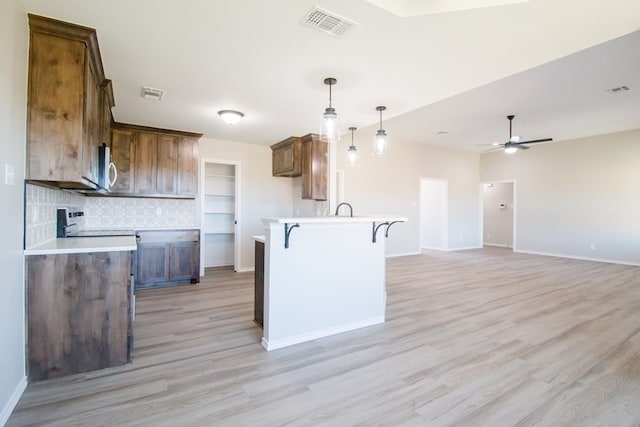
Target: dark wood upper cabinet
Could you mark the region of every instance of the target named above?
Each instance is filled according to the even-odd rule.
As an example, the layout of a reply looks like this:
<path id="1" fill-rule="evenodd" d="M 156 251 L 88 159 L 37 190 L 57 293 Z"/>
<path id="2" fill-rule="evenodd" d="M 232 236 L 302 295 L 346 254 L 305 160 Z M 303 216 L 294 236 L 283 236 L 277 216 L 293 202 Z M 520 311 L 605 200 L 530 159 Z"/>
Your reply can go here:
<path id="1" fill-rule="evenodd" d="M 120 123 L 114 123 L 112 133 L 111 156 L 118 172 L 118 180 L 112 190 L 113 195 L 181 198 L 195 198 L 198 193 L 199 138 L 201 134 L 179 131 L 161 129 Z M 120 182 L 123 171 L 124 173 L 123 182 Z"/>
<path id="2" fill-rule="evenodd" d="M 328 146 L 327 142 L 320 141 L 317 134 L 309 134 L 301 137 L 302 145 L 302 199 L 309 199 L 321 201 L 327 200 L 328 175 Z"/>
<path id="3" fill-rule="evenodd" d="M 101 90 L 105 78 L 95 30 L 88 28 L 48 18 L 29 14 L 30 35 L 27 121 L 27 167 L 26 176 L 28 180 L 45 182 L 62 188 L 81 189 L 96 189 L 98 181 L 98 147 L 100 138 Z"/>
<path id="4" fill-rule="evenodd" d="M 302 175 L 302 147 L 301 139 L 298 137 L 290 137 L 282 141 L 271 146 L 272 152 L 272 175 L 279 177 L 296 177 Z"/>
<path id="5" fill-rule="evenodd" d="M 134 135 L 133 131 L 118 129 L 113 129 L 111 135 L 111 159 L 117 168 L 118 177 L 113 187 L 111 187 L 111 192 L 118 193 L 130 194 L 134 193 L 134 175 L 135 167 L 134 160 L 135 154 Z"/>

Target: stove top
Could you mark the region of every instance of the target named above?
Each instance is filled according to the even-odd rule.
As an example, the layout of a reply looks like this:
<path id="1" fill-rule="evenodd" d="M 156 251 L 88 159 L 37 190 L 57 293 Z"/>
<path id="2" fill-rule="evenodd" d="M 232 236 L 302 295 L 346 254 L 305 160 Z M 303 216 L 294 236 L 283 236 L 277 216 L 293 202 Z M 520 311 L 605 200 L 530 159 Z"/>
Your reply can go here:
<path id="1" fill-rule="evenodd" d="M 69 232 L 65 237 L 91 237 L 114 236 L 134 236 L 134 230 L 114 230 L 96 229 L 94 230 L 88 229 Z"/>

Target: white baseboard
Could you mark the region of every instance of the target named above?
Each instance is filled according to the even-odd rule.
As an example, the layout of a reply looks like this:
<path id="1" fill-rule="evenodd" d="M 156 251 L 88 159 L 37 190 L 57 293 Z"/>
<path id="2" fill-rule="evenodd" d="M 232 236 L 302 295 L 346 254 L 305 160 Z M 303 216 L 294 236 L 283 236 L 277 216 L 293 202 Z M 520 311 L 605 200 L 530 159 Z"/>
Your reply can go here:
<path id="1" fill-rule="evenodd" d="M 240 268 L 235 272 L 251 272 L 255 271 L 255 268 L 253 267 L 247 267 L 245 268 Z"/>
<path id="2" fill-rule="evenodd" d="M 406 253 L 402 253 L 392 254 L 386 255 L 386 258 L 391 258 L 408 256 L 419 255 L 422 253 L 420 252 L 410 252 Z"/>
<path id="3" fill-rule="evenodd" d="M 562 254 L 542 252 L 535 251 L 519 250 L 514 249 L 514 252 L 536 255 L 549 256 L 564 258 L 581 260 L 599 262 L 627 265 L 636 266 L 640 266 L 639 262 L 601 258 L 587 257 L 578 256 L 567 254 Z"/>
<path id="4" fill-rule="evenodd" d="M 503 244 L 493 243 L 488 243 L 486 242 L 482 245 L 487 246 L 495 247 L 508 248 L 512 248 L 512 246 Z"/>
<path id="5" fill-rule="evenodd" d="M 428 250 L 443 251 L 443 252 L 447 250 L 446 248 L 439 247 L 435 247 L 423 246 L 421 247 L 421 251 L 424 250 Z"/>
<path id="6" fill-rule="evenodd" d="M 385 319 L 384 315 L 382 315 L 361 321 L 349 323 L 326 329 L 312 332 L 291 337 L 282 339 L 269 341 L 263 337 L 261 343 L 264 348 L 269 351 L 297 344 L 345 332 L 370 326 L 382 323 L 384 323 Z"/>
<path id="7" fill-rule="evenodd" d="M 465 250 L 478 249 L 482 249 L 482 246 L 469 246 L 469 247 L 451 248 L 446 249 L 445 251 L 458 251 Z"/>
<path id="8" fill-rule="evenodd" d="M 6 403 L 2 409 L 0 413 L 0 426 L 4 426 L 8 420 L 19 400 L 27 386 L 27 379 L 25 375 L 17 385 L 14 390 L 10 398 Z"/>

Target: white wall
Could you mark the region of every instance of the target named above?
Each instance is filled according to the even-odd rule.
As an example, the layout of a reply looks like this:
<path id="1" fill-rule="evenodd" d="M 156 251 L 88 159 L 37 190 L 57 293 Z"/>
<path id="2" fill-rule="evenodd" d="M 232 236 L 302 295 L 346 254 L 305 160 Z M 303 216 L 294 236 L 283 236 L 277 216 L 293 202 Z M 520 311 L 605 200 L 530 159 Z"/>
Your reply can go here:
<path id="1" fill-rule="evenodd" d="M 498 182 L 494 183 L 483 185 L 483 244 L 490 245 L 509 247 L 513 247 L 513 230 L 514 208 L 514 189 L 513 182 Z"/>
<path id="2" fill-rule="evenodd" d="M 370 127 L 355 132 L 354 141 L 359 153 L 359 165 L 353 168 L 347 164 L 346 151 L 350 142 L 350 138 L 339 143 L 337 159 L 337 168 L 344 171 L 345 200 L 353 204 L 354 215 L 373 214 L 406 216 L 410 219 L 407 223 L 393 225 L 390 230 L 386 248 L 388 256 L 420 253 L 420 177 L 426 177 L 444 179 L 448 180 L 448 224 L 447 237 L 449 249 L 480 247 L 479 233 L 480 223 L 480 196 L 478 191 L 479 173 L 479 158 L 478 154 L 418 144 L 407 144 L 393 139 L 393 129 L 387 131 L 391 139 L 390 150 L 382 157 L 371 156 L 372 139 L 375 129 Z"/>
<path id="3" fill-rule="evenodd" d="M 640 264 L 640 172 L 640 129 L 630 131 L 573 140 L 536 145 L 526 152 L 519 152 L 511 156 L 501 152 L 481 155 L 481 181 L 513 180 L 517 181 L 516 232 L 516 250 L 521 251 L 634 264 Z"/>
<path id="4" fill-rule="evenodd" d="M 0 198 L 3 206 L 0 212 L 1 235 L 0 252 L 0 270 L 2 274 L 0 289 L 0 424 L 4 424 L 26 385 L 25 368 L 25 323 L 23 233 L 24 178 L 26 118 L 26 98 L 28 39 L 27 17 L 17 0 L 0 1 L 0 84 Z M 6 164 L 13 166 L 14 172 L 14 185 L 5 185 L 4 174 Z"/>
<path id="5" fill-rule="evenodd" d="M 199 152 L 201 158 L 234 161 L 240 162 L 241 179 L 241 187 L 240 191 L 241 215 L 239 219 L 239 224 L 241 235 L 241 263 L 238 267 L 239 271 L 250 270 L 254 268 L 254 242 L 250 236 L 265 234 L 262 218 L 267 217 L 287 217 L 293 215 L 293 178 L 272 177 L 272 168 L 271 149 L 267 146 L 257 145 L 202 138 Z"/>
<path id="6" fill-rule="evenodd" d="M 420 223 L 421 237 L 420 244 L 422 248 L 443 250 L 447 250 L 447 223 L 446 219 L 447 211 L 447 184 L 446 180 L 438 180 L 423 178 L 421 182 L 420 209 Z"/>

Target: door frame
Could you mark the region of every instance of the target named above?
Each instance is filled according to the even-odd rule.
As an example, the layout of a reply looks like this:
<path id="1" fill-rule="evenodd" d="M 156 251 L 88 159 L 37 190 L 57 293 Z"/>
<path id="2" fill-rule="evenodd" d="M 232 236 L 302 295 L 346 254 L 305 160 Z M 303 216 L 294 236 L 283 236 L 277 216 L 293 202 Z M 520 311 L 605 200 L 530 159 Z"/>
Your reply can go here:
<path id="1" fill-rule="evenodd" d="M 206 163 L 214 163 L 234 166 L 235 177 L 234 178 L 234 262 L 233 269 L 237 272 L 241 263 L 241 220 L 241 161 L 210 158 L 201 158 L 200 163 L 200 187 L 199 185 L 200 193 L 198 199 L 199 204 L 200 224 L 200 240 L 201 244 L 200 257 L 200 275 L 204 277 L 204 224 L 205 190 L 204 192 Z"/>
<path id="2" fill-rule="evenodd" d="M 517 187 L 515 179 L 509 179 L 505 180 L 489 180 L 480 182 L 479 187 L 479 219 L 480 217 L 479 226 L 479 241 L 482 247 L 484 247 L 484 185 L 491 184 L 512 183 L 513 200 L 512 219 L 513 228 L 512 233 L 512 246 L 511 248 L 515 253 L 517 248 L 516 244 L 517 240 L 517 236 L 516 232 L 517 228 L 516 224 L 517 218 Z"/>

